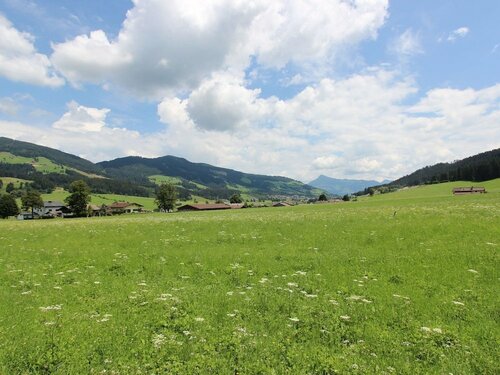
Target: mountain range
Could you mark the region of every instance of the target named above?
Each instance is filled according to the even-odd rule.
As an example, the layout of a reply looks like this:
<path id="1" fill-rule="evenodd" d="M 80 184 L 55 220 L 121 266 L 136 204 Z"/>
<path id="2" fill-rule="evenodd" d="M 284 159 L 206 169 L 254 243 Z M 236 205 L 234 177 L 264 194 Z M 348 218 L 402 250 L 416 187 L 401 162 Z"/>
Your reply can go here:
<path id="1" fill-rule="evenodd" d="M 202 163 L 194 163 L 182 158 L 171 156 L 165 156 L 157 158 L 127 157 L 97 163 L 93 163 L 77 156 L 54 149 L 26 142 L 0 137 L 0 177 L 13 177 L 30 181 L 35 188 L 44 191 L 49 191 L 57 186 L 68 187 L 71 182 L 77 179 L 84 179 L 95 193 L 108 193 L 145 196 L 153 196 L 156 186 L 166 181 L 175 184 L 181 198 L 186 198 L 192 195 L 210 199 L 225 199 L 236 193 L 240 193 L 249 198 L 289 197 L 294 196 L 308 198 L 317 197 L 321 191 L 299 181 L 284 177 L 250 174 Z"/>
<path id="2" fill-rule="evenodd" d="M 324 175 L 320 175 L 320 176 L 308 184 L 312 186 L 325 191 L 331 194 L 341 196 L 347 194 L 351 194 L 363 190 L 368 187 L 381 184 L 385 184 L 390 182 L 389 180 L 385 180 L 382 182 L 380 182 L 373 180 L 341 179 L 332 178 Z"/>

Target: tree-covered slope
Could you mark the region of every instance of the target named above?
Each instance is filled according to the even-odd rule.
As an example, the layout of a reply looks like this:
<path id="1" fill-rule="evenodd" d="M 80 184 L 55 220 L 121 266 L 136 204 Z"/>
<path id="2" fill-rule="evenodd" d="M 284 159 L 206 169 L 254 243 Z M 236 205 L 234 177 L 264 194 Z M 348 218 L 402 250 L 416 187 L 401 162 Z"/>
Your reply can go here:
<path id="1" fill-rule="evenodd" d="M 397 186 L 411 186 L 429 183 L 464 180 L 469 181 L 478 182 L 490 180 L 500 177 L 500 148 L 499 148 L 450 163 L 440 163 L 422 168 L 410 174 L 393 181 L 388 185 Z"/>
<path id="2" fill-rule="evenodd" d="M 0 153 L 1 151 L 13 154 L 17 156 L 29 158 L 38 158 L 43 157 L 52 161 L 53 163 L 76 169 L 83 172 L 100 175 L 103 172 L 101 167 L 87 160 L 74 155 L 51 148 L 30 143 L 11 139 L 4 137 L 0 137 Z"/>
<path id="3" fill-rule="evenodd" d="M 109 177 L 121 177 L 128 176 L 134 181 L 139 182 L 149 180 L 150 176 L 161 175 L 180 178 L 186 188 L 194 190 L 203 196 L 219 192 L 222 196 L 227 194 L 231 191 L 238 191 L 259 196 L 286 195 L 296 195 L 310 197 L 316 195 L 316 190 L 310 186 L 289 178 L 284 177 L 249 174 L 230 169 L 222 168 L 203 163 L 194 163 L 182 158 L 170 156 L 155 158 L 127 157 L 99 163 Z"/>

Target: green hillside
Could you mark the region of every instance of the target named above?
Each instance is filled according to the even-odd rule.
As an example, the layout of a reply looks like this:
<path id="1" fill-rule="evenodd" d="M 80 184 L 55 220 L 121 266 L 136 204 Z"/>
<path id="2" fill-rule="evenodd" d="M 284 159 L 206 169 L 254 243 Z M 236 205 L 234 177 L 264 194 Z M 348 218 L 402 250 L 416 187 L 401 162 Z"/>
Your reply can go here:
<path id="1" fill-rule="evenodd" d="M 313 197 L 318 194 L 318 189 L 286 177 L 249 174 L 229 169 L 218 167 L 203 163 L 193 163 L 185 159 L 172 156 L 166 156 L 158 158 L 126 157 L 104 162 L 98 163 L 109 177 L 120 178 L 126 177 L 136 183 L 143 184 L 153 181 L 156 183 L 173 179 L 180 189 L 190 193 L 214 199 L 218 197 L 227 198 L 236 192 L 244 193 L 249 196 L 261 197 L 276 196 L 292 196 Z"/>

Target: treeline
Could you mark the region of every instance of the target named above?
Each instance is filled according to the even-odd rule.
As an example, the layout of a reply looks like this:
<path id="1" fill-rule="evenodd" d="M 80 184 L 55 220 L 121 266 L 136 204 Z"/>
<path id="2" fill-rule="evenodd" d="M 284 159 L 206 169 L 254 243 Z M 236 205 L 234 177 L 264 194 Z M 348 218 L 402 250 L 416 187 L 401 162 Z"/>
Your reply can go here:
<path id="1" fill-rule="evenodd" d="M 103 178 L 90 178 L 73 171 L 67 169 L 66 174 L 52 173 L 44 174 L 38 171 L 32 166 L 28 164 L 12 164 L 0 163 L 0 176 L 18 178 L 32 181 L 28 186 L 45 193 L 50 193 L 57 187 L 61 187 L 65 189 L 69 189 L 70 184 L 77 180 L 84 180 L 90 188 L 96 193 L 107 194 L 113 194 L 143 196 L 148 197 L 153 195 L 154 191 L 154 187 L 149 188 L 138 185 L 126 180 L 122 180 Z"/>
<path id="2" fill-rule="evenodd" d="M 479 154 L 457 161 L 450 163 L 439 163 L 435 165 L 425 167 L 390 183 L 389 186 L 409 186 L 461 180 L 479 182 L 494 179 L 500 177 L 500 148 Z"/>
<path id="3" fill-rule="evenodd" d="M 402 187 L 457 181 L 467 181 L 480 182 L 500 178 L 500 148 L 494 150 L 482 153 L 457 161 L 450 163 L 440 163 L 422 168 L 410 174 L 400 178 L 388 184 L 370 187 L 355 194 L 360 195 L 368 194 L 373 195 L 375 192 L 382 193 L 390 192 Z"/>

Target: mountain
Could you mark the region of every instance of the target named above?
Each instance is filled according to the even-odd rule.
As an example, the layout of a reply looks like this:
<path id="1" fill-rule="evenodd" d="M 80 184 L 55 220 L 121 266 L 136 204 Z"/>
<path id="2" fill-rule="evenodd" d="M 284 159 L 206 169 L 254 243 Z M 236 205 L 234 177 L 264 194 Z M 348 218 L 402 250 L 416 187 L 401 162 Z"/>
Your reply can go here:
<path id="1" fill-rule="evenodd" d="M 467 181 L 480 182 L 500 178 L 500 148 L 481 153 L 459 160 L 449 163 L 439 163 L 419 169 L 412 173 L 402 177 L 387 184 L 379 184 L 370 187 L 358 192 L 357 194 L 368 194 L 371 189 L 376 190 L 383 193 L 392 191 L 402 187 L 453 181 Z"/>
<path id="2" fill-rule="evenodd" d="M 153 196 L 157 185 L 163 182 L 170 182 L 176 184 L 181 198 L 187 198 L 190 194 L 210 199 L 228 198 L 235 193 L 241 193 L 248 197 L 260 198 L 293 196 L 310 197 L 317 196 L 320 192 L 314 188 L 295 180 L 284 177 L 249 174 L 202 163 L 193 163 L 185 159 L 171 156 L 150 159 L 139 157 L 126 157 L 98 163 L 93 163 L 77 156 L 54 149 L 26 142 L 0 137 L 0 177 L 11 177 L 30 181 L 33 187 L 42 191 L 50 191 L 57 186 L 68 188 L 71 182 L 80 179 L 84 179 L 95 193 L 107 193 L 142 196 Z"/>
<path id="3" fill-rule="evenodd" d="M 410 174 L 393 181 L 388 185 L 397 186 L 411 186 L 431 183 L 453 181 L 458 181 L 462 180 L 479 182 L 494 179 L 500 177 L 500 148 L 485 152 L 456 161 L 449 163 L 440 163 L 422 168 Z"/>
<path id="4" fill-rule="evenodd" d="M 238 192 L 255 197 L 292 196 L 313 197 L 317 195 L 318 191 L 310 186 L 286 177 L 249 174 L 230 169 L 222 168 L 203 163 L 194 163 L 182 158 L 171 156 L 166 156 L 157 158 L 126 157 L 99 163 L 98 166 L 103 168 L 107 176 L 118 178 L 127 178 L 137 183 L 142 184 L 149 182 L 159 183 L 168 180 L 176 184 L 181 191 L 186 190 L 194 194 L 213 199 L 227 197 Z"/>
<path id="5" fill-rule="evenodd" d="M 309 183 L 311 186 L 327 191 L 328 193 L 341 196 L 347 194 L 351 194 L 359 191 L 371 186 L 388 183 L 389 181 L 387 180 L 380 183 L 380 182 L 373 180 L 342 179 L 338 179 L 329 177 L 328 176 L 320 175 L 319 177 Z"/>

